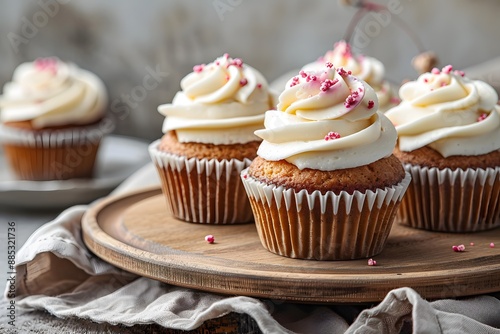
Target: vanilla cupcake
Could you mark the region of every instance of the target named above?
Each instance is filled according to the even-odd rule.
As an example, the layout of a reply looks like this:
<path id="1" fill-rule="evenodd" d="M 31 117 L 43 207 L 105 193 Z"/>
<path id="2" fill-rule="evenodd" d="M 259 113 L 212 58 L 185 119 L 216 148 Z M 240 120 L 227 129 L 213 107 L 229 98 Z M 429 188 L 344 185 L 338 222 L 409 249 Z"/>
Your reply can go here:
<path id="1" fill-rule="evenodd" d="M 242 172 L 242 178 L 251 203 L 259 236 L 264 247 L 273 253 L 292 258 L 327 260 L 343 260 L 371 257 L 381 252 L 391 229 L 395 214 L 410 179 L 399 160 L 392 155 L 397 136 L 394 126 L 378 109 L 378 100 L 375 91 L 366 83 L 342 69 L 335 69 L 331 63 L 327 63 L 321 72 L 302 72 L 290 80 L 279 98 L 277 109 L 268 111 L 265 118 L 265 128 L 255 133 L 263 139 L 258 151 L 258 156 L 249 167 Z"/>
<path id="2" fill-rule="evenodd" d="M 232 58 L 226 54 L 209 64 L 195 66 L 192 73 L 183 78 L 180 84 L 182 89 L 175 96 L 172 103 L 159 106 L 158 111 L 166 117 L 163 126 L 164 136 L 151 144 L 149 150 L 161 179 L 163 192 L 174 216 L 189 222 L 219 224 L 248 223 L 253 219 L 249 203 L 239 176 L 241 171 L 254 159 L 261 140 L 253 132 L 263 127 L 264 112 L 274 107 L 274 96 L 269 92 L 267 81 L 259 72 L 238 58 Z"/>
<path id="3" fill-rule="evenodd" d="M 40 58 L 33 62 L 24 63 L 18 66 L 14 72 L 12 81 L 5 84 L 0 101 L 0 135 L 6 159 L 19 179 L 32 180 L 58 180 L 74 178 L 87 178 L 92 176 L 98 149 L 102 138 L 114 128 L 112 122 L 105 118 L 107 103 L 107 94 L 104 84 L 97 76 L 70 63 L 63 62 L 56 58 Z"/>
<path id="4" fill-rule="evenodd" d="M 315 61 L 304 66 L 301 70 L 308 71 L 318 71 L 322 70 L 327 62 L 332 63 L 335 68 L 343 68 L 347 71 L 351 71 L 351 74 L 364 81 L 375 90 L 379 103 L 379 111 L 384 112 L 398 104 L 400 101 L 394 88 L 385 78 L 385 68 L 382 62 L 375 58 L 366 56 L 353 54 L 350 44 L 343 40 L 334 44 L 334 49 L 326 52 L 326 54 Z"/>
<path id="5" fill-rule="evenodd" d="M 404 84 L 399 91 L 402 101 L 400 105 L 390 110 L 386 114 L 396 126 L 399 138 L 395 154 L 405 165 L 405 169 L 412 174 L 413 180 L 403 201 L 396 221 L 413 227 L 436 231 L 451 232 L 470 232 L 490 229 L 500 225 L 500 129 L 500 119 L 497 93 L 492 87 L 482 81 L 470 80 L 460 71 L 455 71 L 449 64 L 441 70 L 435 68 L 429 73 L 422 74 L 417 80 Z"/>

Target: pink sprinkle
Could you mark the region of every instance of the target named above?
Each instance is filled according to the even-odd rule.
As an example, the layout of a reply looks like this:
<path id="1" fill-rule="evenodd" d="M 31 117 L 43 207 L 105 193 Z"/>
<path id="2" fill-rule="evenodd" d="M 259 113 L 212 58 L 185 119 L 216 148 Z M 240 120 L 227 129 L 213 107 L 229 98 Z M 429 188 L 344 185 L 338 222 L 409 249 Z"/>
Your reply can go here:
<path id="1" fill-rule="evenodd" d="M 368 109 L 372 109 L 374 106 L 374 101 L 370 100 L 369 99 L 368 105 Z"/>
<path id="2" fill-rule="evenodd" d="M 443 67 L 442 71 L 444 74 L 448 74 L 452 72 L 453 68 L 452 65 L 448 65 L 444 67 Z"/>
<path id="3" fill-rule="evenodd" d="M 244 78 L 240 80 L 240 86 L 244 86 L 248 84 L 248 80 L 245 78 Z"/>
<path id="4" fill-rule="evenodd" d="M 431 72 L 431 73 L 436 74 L 440 74 L 440 70 L 437 68 L 433 68 Z"/>
<path id="5" fill-rule="evenodd" d="M 235 58 L 232 63 L 232 65 L 234 65 L 238 67 L 242 67 L 243 65 L 243 61 L 239 58 Z"/>
<path id="6" fill-rule="evenodd" d="M 494 248 L 495 246 L 495 245 L 492 241 L 489 245 L 490 248 Z"/>
<path id="7" fill-rule="evenodd" d="M 424 82 L 427 83 L 430 81 L 426 78 L 424 78 Z"/>
<path id="8" fill-rule="evenodd" d="M 339 75 L 344 76 L 352 74 L 352 72 L 351 71 L 347 71 L 343 68 L 339 68 L 337 71 Z"/>
<path id="9" fill-rule="evenodd" d="M 357 101 L 359 97 L 359 92 L 355 91 L 353 91 L 346 99 L 344 103 L 345 107 L 348 108 L 353 107 L 359 101 Z"/>
<path id="10" fill-rule="evenodd" d="M 396 97 L 392 97 L 390 100 L 391 103 L 394 104 L 398 104 L 402 101 L 400 99 Z"/>
<path id="11" fill-rule="evenodd" d="M 213 235 L 208 235 L 206 236 L 205 237 L 205 241 L 206 241 L 211 244 L 213 244 L 215 241 L 215 239 Z"/>
<path id="12" fill-rule="evenodd" d="M 221 62 L 217 61 L 214 63 L 218 66 L 221 64 L 219 63 Z"/>
<path id="13" fill-rule="evenodd" d="M 443 82 L 439 85 L 442 87 L 447 86 L 447 83 Z"/>
<path id="14" fill-rule="evenodd" d="M 312 81 L 316 81 L 317 79 L 317 77 L 315 75 L 311 74 L 310 74 L 306 77 L 306 81 L 308 82 Z"/>
<path id="15" fill-rule="evenodd" d="M 463 77 L 465 76 L 465 72 L 463 71 L 456 70 L 454 71 L 455 75 L 459 75 L 459 76 Z"/>
<path id="16" fill-rule="evenodd" d="M 242 176 L 244 177 L 243 178 L 245 179 L 249 176 L 246 174 Z"/>
<path id="17" fill-rule="evenodd" d="M 475 245 L 474 242 L 470 242 L 470 246 L 474 246 Z"/>
<path id="18" fill-rule="evenodd" d="M 335 132 L 331 131 L 333 132 L 329 132 L 324 138 L 325 141 L 333 140 L 335 139 L 339 139 L 341 137 L 339 133 Z"/>
<path id="19" fill-rule="evenodd" d="M 325 79 L 321 84 L 320 89 L 321 90 L 324 92 L 328 90 L 331 86 L 335 85 L 338 81 L 338 79 L 333 80 L 329 79 Z"/>
<path id="20" fill-rule="evenodd" d="M 53 74 L 57 73 L 57 62 L 56 58 L 39 58 L 35 60 L 34 65 L 35 63 L 35 68 L 39 71 L 49 71 Z"/>
<path id="21" fill-rule="evenodd" d="M 257 86 L 257 88 L 260 88 L 258 89 L 262 88 L 262 84 L 260 83 L 258 83 Z"/>
<path id="22" fill-rule="evenodd" d="M 298 84 L 299 82 L 299 77 L 297 76 L 292 78 L 292 82 L 290 83 L 290 87 L 292 87 Z"/>
<path id="23" fill-rule="evenodd" d="M 477 122 L 480 122 L 484 120 L 488 117 L 488 114 L 487 113 L 483 113 L 477 118 Z"/>
<path id="24" fill-rule="evenodd" d="M 226 59 L 230 58 L 229 57 L 229 54 L 228 53 L 224 53 L 223 57 Z"/>
<path id="25" fill-rule="evenodd" d="M 330 62 L 328 62 L 325 64 L 327 68 L 333 68 L 333 64 Z"/>
<path id="26" fill-rule="evenodd" d="M 299 74 L 302 78 L 306 78 L 308 76 L 306 72 L 302 70 L 299 72 Z"/>
<path id="27" fill-rule="evenodd" d="M 197 73 L 199 73 L 203 71 L 205 65 L 203 64 L 199 64 L 201 65 L 196 65 L 193 67 L 193 71 Z"/>
<path id="28" fill-rule="evenodd" d="M 368 260 L 368 266 L 376 266 L 377 264 L 376 260 L 375 260 L 371 258 L 369 259 Z"/>
<path id="29" fill-rule="evenodd" d="M 230 76 L 228 75 L 226 75 L 226 81 L 229 81 L 230 80 Z"/>
<path id="30" fill-rule="evenodd" d="M 456 252 L 463 252 L 465 251 L 465 247 L 462 243 L 461 245 L 455 246 L 456 245 L 452 246 L 452 250 Z"/>

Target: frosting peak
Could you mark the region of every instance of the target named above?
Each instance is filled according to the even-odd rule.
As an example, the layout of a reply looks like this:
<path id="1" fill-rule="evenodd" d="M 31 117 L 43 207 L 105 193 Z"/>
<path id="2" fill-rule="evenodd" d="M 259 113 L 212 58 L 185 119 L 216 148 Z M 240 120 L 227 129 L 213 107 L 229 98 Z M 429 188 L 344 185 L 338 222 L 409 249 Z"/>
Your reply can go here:
<path id="1" fill-rule="evenodd" d="M 193 71 L 183 78 L 180 84 L 182 90 L 177 93 L 171 104 L 160 105 L 157 110 L 166 117 L 163 126 L 163 133 L 175 130 L 179 141 L 218 144 L 227 144 L 244 143 L 261 139 L 252 134 L 255 130 L 261 128 L 264 120 L 264 112 L 274 107 L 274 96 L 269 91 L 267 82 L 261 73 L 246 64 L 240 58 L 232 58 L 225 54 L 211 63 L 193 66 Z"/>
<path id="2" fill-rule="evenodd" d="M 306 168 L 322 170 L 331 170 L 355 167 L 368 164 L 391 154 L 396 141 L 396 131 L 388 119 L 377 111 L 378 101 L 376 93 L 367 83 L 353 76 L 351 72 L 343 69 L 336 69 L 328 62 L 322 72 L 302 72 L 288 81 L 286 88 L 280 95 L 277 110 L 271 110 L 266 113 L 265 128 L 254 133 L 264 140 L 259 148 L 258 155 L 268 160 L 286 160 L 301 169 Z"/>
<path id="3" fill-rule="evenodd" d="M 448 65 L 441 70 L 435 68 L 430 72 L 420 75 L 416 81 L 409 82 L 400 87 L 401 104 L 387 112 L 387 115 L 396 126 L 399 136 L 399 146 L 402 151 L 412 151 L 427 145 L 435 149 L 445 157 L 456 155 L 479 155 L 491 152 L 500 148 L 500 124 L 499 107 L 497 106 L 498 96 L 495 90 L 485 82 L 468 79 L 462 71 L 454 71 L 452 66 Z"/>
<path id="4" fill-rule="evenodd" d="M 4 87 L 3 94 L 0 98 L 0 120 L 4 122 L 31 121 L 33 127 L 38 128 L 63 125 L 80 124 L 87 124 L 98 120 L 104 116 L 107 99 L 107 94 L 103 83 L 97 76 L 70 63 L 63 62 L 57 58 L 40 58 L 32 62 L 24 63 L 18 66 L 14 72 L 12 82 L 8 82 Z"/>
<path id="5" fill-rule="evenodd" d="M 350 44 L 343 40 L 334 44 L 333 50 L 327 51 L 325 55 L 321 57 L 316 61 L 308 64 L 302 68 L 306 71 L 320 71 L 326 63 L 332 63 L 335 68 L 343 68 L 349 71 L 358 78 L 366 82 L 374 89 L 377 94 L 381 111 L 383 111 L 399 103 L 399 99 L 393 94 L 391 85 L 384 79 L 385 73 L 384 65 L 378 60 L 372 57 L 360 55 L 355 55 L 352 51 Z"/>

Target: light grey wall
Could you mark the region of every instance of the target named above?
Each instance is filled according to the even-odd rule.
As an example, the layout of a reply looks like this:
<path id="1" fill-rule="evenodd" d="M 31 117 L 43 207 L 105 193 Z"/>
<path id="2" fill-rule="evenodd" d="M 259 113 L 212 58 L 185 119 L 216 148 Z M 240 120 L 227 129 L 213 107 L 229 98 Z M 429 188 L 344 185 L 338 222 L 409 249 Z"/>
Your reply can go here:
<path id="1" fill-rule="evenodd" d="M 109 87 L 112 113 L 118 118 L 117 133 L 154 139 L 160 136 L 162 118 L 156 111 L 157 105 L 170 101 L 179 87 L 179 80 L 189 72 L 195 64 L 209 62 L 225 52 L 242 59 L 259 70 L 271 81 L 291 69 L 298 68 L 322 55 L 344 36 L 348 25 L 356 9 L 342 6 L 335 0 L 113 0 L 37 0 L 29 1 L 0 0 L 0 85 L 10 80 L 14 67 L 21 62 L 52 54 L 76 63 L 100 75 Z M 389 0 L 378 2 L 392 5 L 391 17 L 368 14 L 358 25 L 354 40 L 357 51 L 378 58 L 386 64 L 387 78 L 396 83 L 417 76 L 409 63 L 418 50 L 397 22 L 401 19 L 414 30 L 426 48 L 434 50 L 441 60 L 440 65 L 453 64 L 456 68 L 463 69 L 500 56 L 500 2 L 496 0 L 418 0 Z M 31 23 L 35 29 L 27 29 Z"/>

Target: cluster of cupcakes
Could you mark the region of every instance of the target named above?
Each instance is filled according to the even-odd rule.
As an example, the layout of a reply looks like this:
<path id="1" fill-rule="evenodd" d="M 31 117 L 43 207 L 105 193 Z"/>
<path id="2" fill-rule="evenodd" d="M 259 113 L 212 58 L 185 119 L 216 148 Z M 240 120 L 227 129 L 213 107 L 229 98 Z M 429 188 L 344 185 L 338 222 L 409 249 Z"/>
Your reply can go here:
<path id="1" fill-rule="evenodd" d="M 417 228 L 446 232 L 469 232 L 490 229 L 500 225 L 498 198 L 500 194 L 500 119 L 496 92 L 484 82 L 471 80 L 450 66 L 423 74 L 417 79 L 401 86 L 398 96 L 384 78 L 383 64 L 373 58 L 353 55 L 349 45 L 341 41 L 323 57 L 307 65 L 289 80 L 277 99 L 270 91 L 263 75 L 240 60 L 224 56 L 207 65 L 198 65 L 181 82 L 182 89 L 170 104 L 159 106 L 159 112 L 166 116 L 163 128 L 165 135 L 149 147 L 162 181 L 162 187 L 172 212 L 179 219 L 195 223 L 230 224 L 254 221 L 262 244 L 267 250 L 283 256 L 302 259 L 337 260 L 367 258 L 382 252 L 394 221 Z"/>
<path id="2" fill-rule="evenodd" d="M 291 258 L 326 260 L 343 260 L 373 257 L 383 250 L 394 222 L 426 230 L 444 232 L 471 232 L 491 229 L 500 226 L 500 111 L 497 92 L 485 82 L 468 79 L 464 73 L 448 66 L 421 74 L 416 81 L 407 82 L 399 88 L 399 96 L 384 77 L 384 67 L 380 61 L 370 57 L 354 55 L 348 43 L 341 41 L 317 61 L 306 65 L 288 81 L 279 95 L 273 92 L 262 74 L 241 60 L 225 54 L 208 64 L 197 65 L 180 83 L 181 89 L 170 103 L 159 106 L 158 111 L 166 117 L 163 124 L 164 135 L 149 146 L 150 154 L 161 180 L 161 187 L 171 213 L 179 219 L 191 223 L 221 225 L 255 222 L 262 245 L 271 252 Z M 0 100 L 0 134 L 6 157 L 20 179 L 43 180 L 91 176 L 99 141 L 113 128 L 105 121 L 106 92 L 103 84 L 95 75 L 54 57 L 20 65 Z M 62 172 L 59 166 L 68 166 L 68 157 L 74 156 L 77 151 L 79 163 Z"/>

